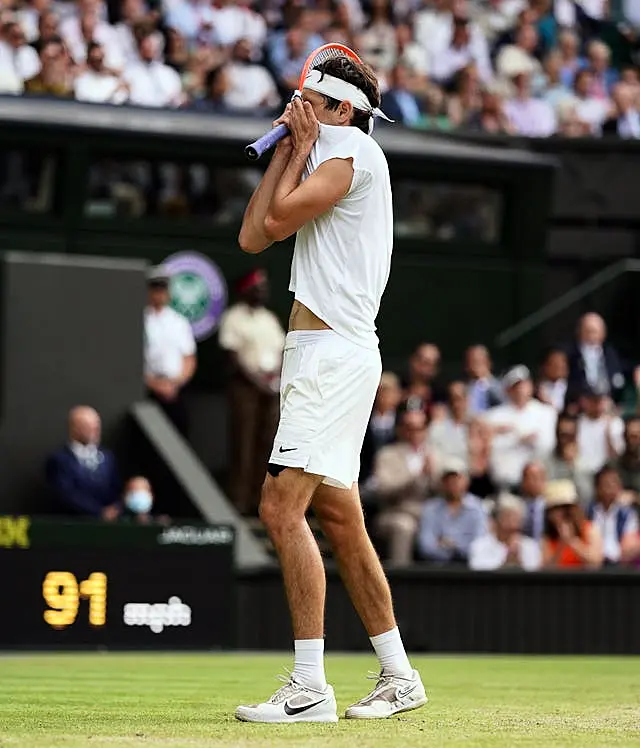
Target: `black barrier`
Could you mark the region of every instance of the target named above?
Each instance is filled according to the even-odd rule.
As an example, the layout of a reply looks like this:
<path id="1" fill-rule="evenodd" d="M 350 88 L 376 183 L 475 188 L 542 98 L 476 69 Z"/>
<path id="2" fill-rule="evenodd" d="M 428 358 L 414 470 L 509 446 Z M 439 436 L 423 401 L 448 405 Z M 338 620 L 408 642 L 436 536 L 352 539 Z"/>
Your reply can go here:
<path id="1" fill-rule="evenodd" d="M 0 517 L 0 572 L 2 599 L 0 606 L 0 649 L 25 648 L 111 647 L 118 649 L 182 649 L 229 648 L 235 645 L 235 587 L 233 569 L 234 530 L 227 526 L 175 526 L 169 527 L 45 522 L 24 517 Z"/>
<path id="2" fill-rule="evenodd" d="M 419 568 L 390 572 L 390 579 L 397 617 L 407 649 L 418 652 L 565 654 L 640 654 L 640 574 L 636 572 L 544 572 L 540 573 L 496 572 L 490 573 Z M 281 650 L 291 648 L 291 631 L 281 578 L 277 570 L 241 574 L 238 583 L 238 646 L 242 649 Z M 328 649 L 340 651 L 370 651 L 369 641 L 335 570 L 329 570 L 327 581 L 326 641 Z"/>

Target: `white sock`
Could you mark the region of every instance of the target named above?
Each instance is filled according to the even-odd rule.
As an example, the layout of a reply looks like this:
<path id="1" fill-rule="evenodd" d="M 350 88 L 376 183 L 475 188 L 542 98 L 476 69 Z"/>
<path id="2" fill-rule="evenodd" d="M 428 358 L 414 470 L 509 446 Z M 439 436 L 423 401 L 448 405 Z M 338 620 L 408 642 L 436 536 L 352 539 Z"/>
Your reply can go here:
<path id="1" fill-rule="evenodd" d="M 412 668 L 405 651 L 398 627 L 396 625 L 392 630 L 369 638 L 374 648 L 380 664 L 380 669 L 382 673 L 410 677 L 412 672 Z"/>
<path id="2" fill-rule="evenodd" d="M 294 644 L 295 656 L 293 674 L 298 682 L 316 690 L 323 691 L 327 686 L 324 668 L 324 639 L 305 639 L 303 640 L 295 640 Z"/>

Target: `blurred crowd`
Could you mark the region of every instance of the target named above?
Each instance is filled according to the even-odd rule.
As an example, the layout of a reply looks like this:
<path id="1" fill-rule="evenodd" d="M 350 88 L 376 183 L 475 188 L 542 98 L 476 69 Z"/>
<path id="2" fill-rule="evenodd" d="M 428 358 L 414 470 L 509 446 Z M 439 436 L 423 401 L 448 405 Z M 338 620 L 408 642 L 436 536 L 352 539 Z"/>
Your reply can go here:
<path id="1" fill-rule="evenodd" d="M 466 349 L 460 378 L 444 383 L 439 377 L 440 352 L 435 344 L 425 343 L 416 347 L 404 376 L 384 372 L 363 448 L 360 487 L 372 533 L 388 562 L 402 567 L 420 559 L 432 562 L 467 564 L 474 569 L 495 569 L 509 565 L 529 570 L 544 568 L 599 568 L 604 565 L 640 566 L 640 534 L 637 527 L 640 504 L 640 418 L 634 405 L 626 414 L 622 404 L 629 391 L 635 397 L 639 371 L 608 343 L 605 321 L 593 312 L 580 318 L 575 342 L 547 350 L 535 377 L 525 365 L 515 365 L 498 378 L 493 372 L 489 351 L 480 344 Z"/>
<path id="2" fill-rule="evenodd" d="M 145 0 L 3 0 L 0 11 L 0 93 L 50 96 L 94 102 L 155 107 L 178 107 L 216 113 L 271 114 L 281 108 L 295 87 L 306 56 L 322 43 L 339 42 L 353 47 L 377 72 L 383 93 L 383 109 L 392 118 L 408 127 L 443 130 L 457 129 L 537 137 L 606 135 L 640 138 L 640 3 L 636 0 Z"/>

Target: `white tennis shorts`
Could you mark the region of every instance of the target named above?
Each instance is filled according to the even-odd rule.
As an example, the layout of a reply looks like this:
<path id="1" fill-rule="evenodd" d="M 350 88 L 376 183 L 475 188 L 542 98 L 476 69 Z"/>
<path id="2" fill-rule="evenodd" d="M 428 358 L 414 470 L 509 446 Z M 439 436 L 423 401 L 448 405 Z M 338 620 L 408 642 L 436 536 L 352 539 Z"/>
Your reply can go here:
<path id="1" fill-rule="evenodd" d="M 306 472 L 324 476 L 324 483 L 348 489 L 358 479 L 362 444 L 381 377 L 381 358 L 378 350 L 365 348 L 351 342 L 332 330 L 288 332 L 285 344 L 280 393 L 280 420 L 269 463 L 302 469 Z"/>

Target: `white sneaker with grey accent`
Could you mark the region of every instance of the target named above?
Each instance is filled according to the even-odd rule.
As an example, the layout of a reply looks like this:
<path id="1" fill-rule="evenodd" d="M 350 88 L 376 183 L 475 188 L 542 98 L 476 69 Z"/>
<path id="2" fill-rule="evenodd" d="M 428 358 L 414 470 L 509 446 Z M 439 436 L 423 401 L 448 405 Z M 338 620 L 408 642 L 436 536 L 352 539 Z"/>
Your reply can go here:
<path id="1" fill-rule="evenodd" d="M 426 704 L 428 700 L 419 673 L 414 669 L 410 677 L 402 677 L 390 674 L 370 675 L 369 678 L 377 678 L 377 684 L 371 693 L 347 709 L 345 716 L 352 719 L 379 719 L 391 717 L 396 714 L 416 709 Z"/>
<path id="2" fill-rule="evenodd" d="M 278 689 L 268 701 L 259 704 L 237 707 L 235 715 L 240 721 L 266 723 L 312 722 L 333 723 L 338 722 L 337 707 L 333 688 L 328 684 L 323 691 L 315 690 L 296 681 L 292 674 L 288 679 L 284 676 L 278 676 L 285 681 L 285 685 Z"/>

